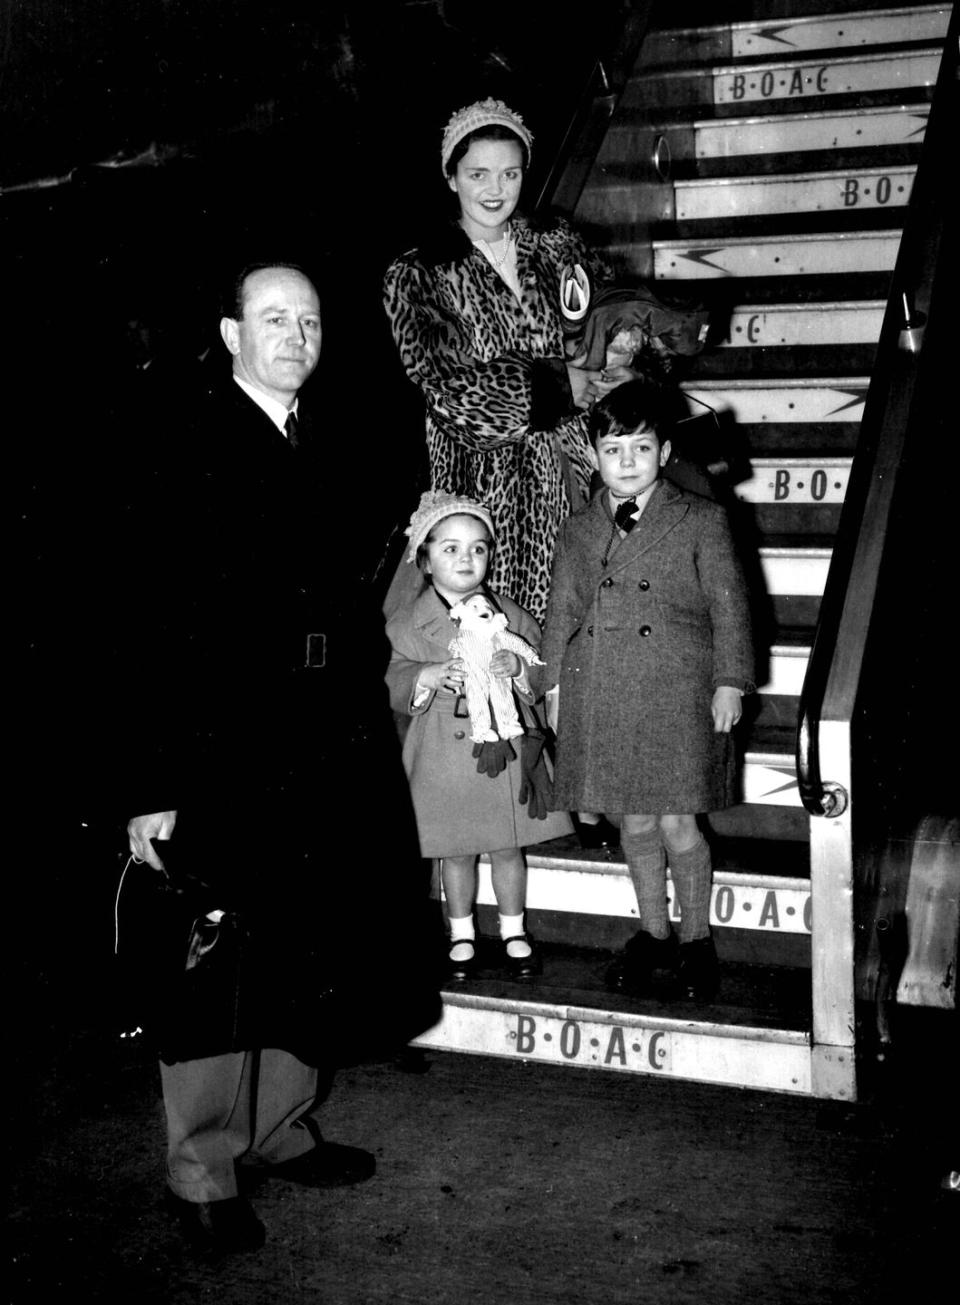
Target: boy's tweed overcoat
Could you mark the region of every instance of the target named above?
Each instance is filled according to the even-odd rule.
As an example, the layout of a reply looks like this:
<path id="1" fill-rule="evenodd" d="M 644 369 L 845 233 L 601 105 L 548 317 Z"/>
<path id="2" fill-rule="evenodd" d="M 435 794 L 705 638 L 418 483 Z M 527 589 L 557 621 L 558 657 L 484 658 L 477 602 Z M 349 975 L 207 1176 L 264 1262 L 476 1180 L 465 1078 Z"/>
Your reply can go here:
<path id="1" fill-rule="evenodd" d="M 734 754 L 731 736 L 712 732 L 711 699 L 717 685 L 752 689 L 753 657 L 747 592 L 723 508 L 660 479 L 634 531 L 620 541 L 603 491 L 565 523 L 561 531 L 542 654 L 547 664 L 544 684 L 560 683 L 558 746 L 555 804 L 559 808 L 624 813 L 693 813 L 720 809 L 736 801 Z M 601 562 L 613 535 L 608 565 Z"/>
<path id="2" fill-rule="evenodd" d="M 432 586 L 391 617 L 386 626 L 392 649 L 387 682 L 394 711 L 412 716 L 404 741 L 403 762 L 409 779 L 423 857 L 467 855 L 535 844 L 572 832 L 572 825 L 567 815 L 555 812 L 542 820 L 532 818 L 517 796 L 521 782 L 519 738 L 514 744 L 517 756 L 496 778 L 477 773 L 477 762 L 472 753 L 470 719 L 453 715 L 457 698 L 450 694 L 433 692 L 421 706 L 413 707 L 414 688 L 424 664 L 450 660 L 449 643 L 459 630 Z M 509 628 L 537 649 L 540 644 L 540 630 L 533 618 L 510 600 L 497 595 L 496 600 L 508 618 Z"/>

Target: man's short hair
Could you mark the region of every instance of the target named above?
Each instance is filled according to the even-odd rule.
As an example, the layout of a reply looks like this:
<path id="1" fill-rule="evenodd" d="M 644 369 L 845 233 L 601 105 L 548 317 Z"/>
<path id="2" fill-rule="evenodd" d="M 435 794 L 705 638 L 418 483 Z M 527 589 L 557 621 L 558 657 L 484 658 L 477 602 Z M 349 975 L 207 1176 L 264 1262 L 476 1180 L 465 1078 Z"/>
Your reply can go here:
<path id="1" fill-rule="evenodd" d="M 298 263 L 284 260 L 275 260 L 249 263 L 239 269 L 225 287 L 222 306 L 222 316 L 238 321 L 242 319 L 244 308 L 244 288 L 246 280 L 252 275 L 260 271 L 271 270 L 285 270 L 297 273 L 310 283 L 318 293 L 316 280 L 304 266 Z"/>

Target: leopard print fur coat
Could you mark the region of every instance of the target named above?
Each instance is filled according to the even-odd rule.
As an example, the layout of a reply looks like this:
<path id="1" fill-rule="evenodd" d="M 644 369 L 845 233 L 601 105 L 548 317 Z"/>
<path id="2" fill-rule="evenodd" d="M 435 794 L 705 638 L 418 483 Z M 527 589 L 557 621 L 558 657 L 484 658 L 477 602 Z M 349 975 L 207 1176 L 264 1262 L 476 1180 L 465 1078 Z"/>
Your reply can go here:
<path id="1" fill-rule="evenodd" d="M 590 477 L 585 420 L 572 404 L 565 368 L 558 288 L 563 267 L 578 262 L 589 268 L 597 284 L 605 280 L 605 269 L 565 220 L 556 218 L 538 225 L 515 214 L 512 220 L 522 297 L 519 301 L 480 250 L 474 247 L 457 225 L 432 244 L 401 255 L 387 270 L 384 285 L 385 307 L 404 368 L 425 399 L 427 444 L 432 488 L 473 497 L 490 508 L 496 531 L 496 546 L 488 582 L 541 620 L 545 614 L 556 539 L 561 522 L 586 499 Z"/>

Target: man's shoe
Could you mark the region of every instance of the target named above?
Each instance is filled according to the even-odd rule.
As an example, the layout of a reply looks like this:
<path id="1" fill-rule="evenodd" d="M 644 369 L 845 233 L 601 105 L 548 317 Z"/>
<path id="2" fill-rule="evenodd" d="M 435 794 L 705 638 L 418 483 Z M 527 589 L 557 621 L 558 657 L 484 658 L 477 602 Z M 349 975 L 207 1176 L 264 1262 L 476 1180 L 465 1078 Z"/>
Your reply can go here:
<path id="1" fill-rule="evenodd" d="M 681 989 L 686 998 L 708 1003 L 716 997 L 719 986 L 719 967 L 713 937 L 707 936 L 696 940 L 680 944 L 678 950 L 678 970 Z"/>
<path id="2" fill-rule="evenodd" d="M 671 932 L 665 939 L 658 939 L 641 929 L 629 940 L 607 969 L 605 976 L 605 983 L 608 989 L 615 992 L 637 996 L 645 995 L 651 990 L 654 970 L 675 971 L 677 963 L 677 947 L 675 935 Z"/>
<path id="3" fill-rule="evenodd" d="M 376 1161 L 372 1154 L 362 1149 L 320 1140 L 313 1149 L 292 1159 L 268 1166 L 267 1176 L 281 1178 L 304 1186 L 320 1188 L 330 1188 L 356 1184 L 370 1179 L 376 1171 Z"/>
<path id="4" fill-rule="evenodd" d="M 165 1197 L 168 1208 L 176 1216 L 183 1232 L 193 1248 L 207 1255 L 214 1256 L 256 1250 L 263 1246 L 266 1235 L 265 1228 L 245 1198 L 239 1196 L 211 1202 L 190 1202 L 178 1197 L 167 1188 Z"/>

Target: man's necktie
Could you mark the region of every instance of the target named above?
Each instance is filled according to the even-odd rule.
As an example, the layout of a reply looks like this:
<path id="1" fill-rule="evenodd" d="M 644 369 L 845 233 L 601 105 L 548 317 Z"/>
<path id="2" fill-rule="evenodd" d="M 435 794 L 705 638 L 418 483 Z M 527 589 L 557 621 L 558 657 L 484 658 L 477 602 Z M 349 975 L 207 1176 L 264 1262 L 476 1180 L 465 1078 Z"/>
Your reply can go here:
<path id="1" fill-rule="evenodd" d="M 291 447 L 296 448 L 299 442 L 298 435 L 298 429 L 299 423 L 297 417 L 293 412 L 289 412 L 286 419 L 284 428 L 286 436 Z"/>
<path id="2" fill-rule="evenodd" d="M 630 532 L 637 523 L 633 515 L 637 509 L 636 498 L 625 499 L 617 508 L 614 519 L 619 529 L 626 533 Z"/>

